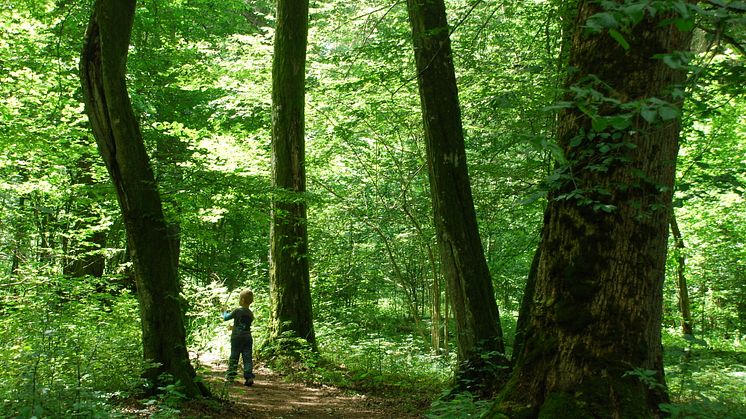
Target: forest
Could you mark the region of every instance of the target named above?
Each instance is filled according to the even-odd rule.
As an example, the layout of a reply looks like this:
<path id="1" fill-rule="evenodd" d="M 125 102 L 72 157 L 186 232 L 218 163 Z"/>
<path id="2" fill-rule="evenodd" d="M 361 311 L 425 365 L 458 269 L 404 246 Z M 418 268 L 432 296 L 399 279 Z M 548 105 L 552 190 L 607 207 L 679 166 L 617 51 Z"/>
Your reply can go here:
<path id="1" fill-rule="evenodd" d="M 746 418 L 746 2 L 738 0 L 358 0 L 0 0 L 0 418 L 256 417 L 325 418 Z M 232 333 L 220 313 L 239 306 L 239 293 L 252 289 L 254 386 L 246 387 L 225 382 Z M 324 396 L 296 406 L 302 391 Z"/>

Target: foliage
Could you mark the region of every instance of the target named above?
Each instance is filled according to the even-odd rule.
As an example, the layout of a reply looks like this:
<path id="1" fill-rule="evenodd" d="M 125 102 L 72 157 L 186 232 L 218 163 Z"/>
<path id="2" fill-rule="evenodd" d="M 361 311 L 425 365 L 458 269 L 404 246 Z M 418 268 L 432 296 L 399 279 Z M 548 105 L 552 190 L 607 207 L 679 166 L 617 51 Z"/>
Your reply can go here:
<path id="1" fill-rule="evenodd" d="M 18 287 L 2 290 L 2 315 L 0 319 L 0 392 L 3 402 L 2 411 L 12 416 L 65 417 L 75 415 L 107 418 L 112 408 L 107 404 L 109 399 L 135 389 L 140 385 L 138 377 L 131 372 L 141 370 L 141 348 L 139 344 L 139 320 L 135 297 L 127 293 L 113 294 L 91 279 L 73 282 L 58 278 L 53 279 L 54 286 L 50 287 L 46 276 L 39 272 L 36 276 L 26 276 L 21 294 Z"/>
<path id="2" fill-rule="evenodd" d="M 746 334 L 744 322 L 746 318 L 746 277 L 739 261 L 746 260 L 745 236 L 746 212 L 742 210 L 746 204 L 746 162 L 743 158 L 746 153 L 746 124 L 744 103 L 736 100 L 733 92 L 715 80 L 718 76 L 698 80 L 692 87 L 693 93 L 687 109 L 679 159 L 674 209 L 679 220 L 685 245 L 684 253 L 695 329 L 707 336 L 717 335 L 732 341 L 741 341 Z M 710 60 L 708 66 L 703 68 L 701 74 L 727 74 L 739 61 L 732 51 L 727 48 L 721 52 L 715 51 L 700 58 Z M 667 282 L 666 314 L 669 324 L 678 323 L 675 281 L 671 280 Z M 675 278 L 673 259 L 669 263 L 669 278 Z"/>
<path id="3" fill-rule="evenodd" d="M 488 412 L 491 406 L 490 402 L 485 400 L 480 400 L 470 393 L 466 392 L 457 394 L 455 397 L 448 399 L 440 399 L 433 402 L 425 417 L 429 419 L 444 418 L 477 418 L 481 417 Z"/>
<path id="4" fill-rule="evenodd" d="M 285 360 L 276 364 L 292 378 L 393 395 L 418 387 L 428 401 L 448 386 L 453 365 L 453 335 L 436 357 L 429 339 L 432 324 L 445 326 L 445 294 L 432 287 L 440 280 L 409 32 L 404 4 L 367 1 L 312 3 L 308 59 L 306 124 L 310 255 L 315 324 L 321 358 L 299 350 L 300 362 Z M 117 414 L 111 405 L 139 388 L 140 356 L 137 307 L 128 277 L 126 242 L 114 195 L 88 129 L 80 101 L 77 60 L 91 2 L 27 1 L 0 2 L 0 234 L 0 395 L 2 415 L 111 417 Z M 169 218 L 181 228 L 180 269 L 191 351 L 227 357 L 229 333 L 218 315 L 222 305 L 234 306 L 240 287 L 255 289 L 255 347 L 262 347 L 268 317 L 267 246 L 269 220 L 270 70 L 273 30 L 272 2 L 233 0 L 145 1 L 139 2 L 128 67 L 128 84 Z M 589 22 L 589 29 L 609 33 L 622 47 L 640 14 L 668 7 L 684 28 L 695 23 L 695 55 L 657 57 L 670 65 L 686 66 L 692 75 L 680 93 L 685 95 L 675 208 L 683 236 L 696 338 L 708 343 L 703 347 L 665 331 L 667 384 L 673 400 L 666 408 L 675 417 L 744 417 L 743 344 L 746 333 L 746 280 L 742 266 L 746 256 L 746 145 L 744 89 L 743 21 L 738 2 L 604 2 L 609 8 Z M 665 102 L 617 104 L 617 116 L 598 111 L 611 94 L 593 82 L 576 89 L 577 104 L 556 103 L 563 74 L 567 5 L 559 1 L 494 2 L 455 0 L 447 1 L 472 186 L 481 234 L 509 342 L 537 237 L 557 149 L 553 144 L 556 108 L 586 103 L 598 132 L 626 126 L 633 116 L 665 122 L 676 116 Z M 466 394 L 432 404 L 431 417 L 477 414 L 484 406 Z M 673 255 L 668 264 L 664 312 L 664 326 L 674 328 L 679 322 Z M 63 275 L 73 261 L 101 257 L 106 269 L 100 278 Z M 157 398 L 152 409 L 179 410 L 179 406 Z M 434 317 L 433 292 L 440 294 L 440 318 Z"/>
<path id="5" fill-rule="evenodd" d="M 144 401 L 144 405 L 156 408 L 155 413 L 150 415 L 151 418 L 162 419 L 177 418 L 181 417 L 179 407 L 181 403 L 188 399 L 182 391 L 178 381 L 174 382 L 173 377 L 165 377 L 161 376 L 158 381 L 169 383 L 159 388 L 159 392 L 151 398 Z"/>
<path id="6" fill-rule="evenodd" d="M 736 418 L 746 416 L 746 394 L 742 391 L 746 383 L 746 352 L 742 345 L 736 345 L 720 340 L 689 340 L 682 338 L 672 331 L 667 331 L 664 335 L 665 360 L 667 385 L 673 402 L 662 409 L 675 418 L 710 417 Z"/>

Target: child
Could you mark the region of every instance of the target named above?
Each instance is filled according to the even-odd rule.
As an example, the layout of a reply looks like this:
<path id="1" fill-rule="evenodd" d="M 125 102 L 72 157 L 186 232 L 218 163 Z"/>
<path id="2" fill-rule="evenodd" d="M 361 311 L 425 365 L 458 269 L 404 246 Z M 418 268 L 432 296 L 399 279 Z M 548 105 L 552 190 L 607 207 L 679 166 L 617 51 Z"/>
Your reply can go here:
<path id="1" fill-rule="evenodd" d="M 253 363 L 252 357 L 253 341 L 251 333 L 251 325 L 254 319 L 254 314 L 248 307 L 253 301 L 253 292 L 249 290 L 245 290 L 240 293 L 239 300 L 240 307 L 230 312 L 223 312 L 222 316 L 224 320 L 234 319 L 231 336 L 231 351 L 228 368 L 226 375 L 227 381 L 233 381 L 237 375 L 237 371 L 239 356 L 243 356 L 244 376 L 245 381 L 243 385 L 252 386 L 254 382 Z"/>

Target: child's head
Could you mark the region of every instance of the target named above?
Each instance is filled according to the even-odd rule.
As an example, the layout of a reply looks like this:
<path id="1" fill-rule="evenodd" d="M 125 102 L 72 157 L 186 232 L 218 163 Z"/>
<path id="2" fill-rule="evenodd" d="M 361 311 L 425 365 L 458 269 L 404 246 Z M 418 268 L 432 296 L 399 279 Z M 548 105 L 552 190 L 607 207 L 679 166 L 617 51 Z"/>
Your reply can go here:
<path id="1" fill-rule="evenodd" d="M 247 308 L 253 301 L 253 297 L 254 299 L 253 292 L 250 290 L 246 289 L 241 292 L 239 296 L 239 306 Z"/>

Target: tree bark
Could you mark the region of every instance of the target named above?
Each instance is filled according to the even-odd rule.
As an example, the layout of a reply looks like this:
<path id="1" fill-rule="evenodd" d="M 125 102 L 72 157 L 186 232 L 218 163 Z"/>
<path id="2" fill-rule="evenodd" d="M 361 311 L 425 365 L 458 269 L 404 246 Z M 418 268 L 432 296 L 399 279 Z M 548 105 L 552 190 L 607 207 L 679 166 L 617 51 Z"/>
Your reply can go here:
<path id="1" fill-rule="evenodd" d="M 526 338 L 526 332 L 531 311 L 533 307 L 533 298 L 535 290 L 538 265 L 541 255 L 541 243 L 539 245 L 532 260 L 520 306 L 513 345 L 513 350 L 511 356 L 511 363 L 515 364 L 518 356 L 522 352 Z"/>
<path id="2" fill-rule="evenodd" d="M 272 106 L 272 184 L 275 191 L 272 202 L 272 222 L 270 232 L 270 287 L 272 310 L 270 343 L 280 343 L 281 335 L 304 339 L 315 349 L 315 334 L 312 319 L 312 305 L 310 291 L 306 204 L 304 195 L 306 190 L 304 126 L 305 82 L 305 68 L 308 25 L 308 0 L 277 0 L 277 21 L 274 44 Z"/>
<path id="3" fill-rule="evenodd" d="M 680 312 L 682 320 L 682 335 L 693 335 L 693 323 L 690 306 L 690 302 L 687 283 L 685 274 L 686 262 L 684 253 L 685 249 L 685 245 L 677 221 L 674 210 L 672 211 L 670 223 L 672 235 L 674 239 L 675 253 L 677 264 L 676 273 L 677 271 L 677 286 Z"/>
<path id="4" fill-rule="evenodd" d="M 142 334 L 144 359 L 152 364 L 143 374 L 155 388 L 163 382 L 179 382 L 187 396 L 192 397 L 209 394 L 204 385 L 195 381 L 195 371 L 190 363 L 185 341 L 185 331 L 176 262 L 176 237 L 171 237 L 163 213 L 160 196 L 151 169 L 138 124 L 133 113 L 125 82 L 126 60 L 136 4 L 135 0 L 97 0 L 88 27 L 80 63 L 81 77 L 86 109 L 99 150 L 115 186 L 125 225 L 131 257 L 134 266 L 142 325 Z"/>
<path id="5" fill-rule="evenodd" d="M 488 392 L 500 368 L 489 368 L 488 365 L 505 365 L 503 336 L 491 279 L 479 234 L 468 173 L 461 117 L 444 0 L 408 0 L 407 5 L 412 32 L 425 135 L 430 184 L 436 231 L 443 272 L 449 292 L 456 324 L 459 367 L 456 379 L 467 388 L 482 393 Z"/>
<path id="6" fill-rule="evenodd" d="M 431 262 L 430 264 L 433 270 L 432 274 L 433 276 L 431 286 L 431 350 L 436 355 L 440 355 L 442 347 L 441 322 L 441 286 L 440 277 L 438 273 L 435 269 L 437 265 L 434 262 L 434 256 L 432 250 L 428 249 L 428 251 Z"/>
<path id="7" fill-rule="evenodd" d="M 668 401 L 663 374 L 661 337 L 662 293 L 673 185 L 680 127 L 679 119 L 671 117 L 669 108 L 655 121 L 650 114 L 629 114 L 634 105 L 646 103 L 655 96 L 679 105 L 669 94 L 671 87 L 684 81 L 685 72 L 672 69 L 654 55 L 689 49 L 690 35 L 664 22 L 665 14 L 647 15 L 625 36 L 629 49 L 606 33 L 588 36 L 586 23 L 591 16 L 603 11 L 596 1 L 580 1 L 568 64 L 575 70 L 568 74 L 568 101 L 575 104 L 559 115 L 558 142 L 568 160 L 559 173 L 565 177 L 550 196 L 544 223 L 531 312 L 525 329 L 526 337 L 511 378 L 494 405 L 490 417 L 566 417 L 569 411 L 575 417 L 660 417 L 659 404 Z M 618 128 L 603 125 L 604 118 L 628 112 L 629 125 L 617 121 Z M 591 88 L 604 94 L 606 100 L 593 101 Z"/>

